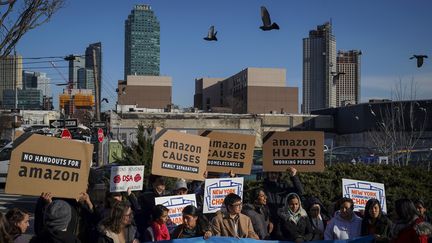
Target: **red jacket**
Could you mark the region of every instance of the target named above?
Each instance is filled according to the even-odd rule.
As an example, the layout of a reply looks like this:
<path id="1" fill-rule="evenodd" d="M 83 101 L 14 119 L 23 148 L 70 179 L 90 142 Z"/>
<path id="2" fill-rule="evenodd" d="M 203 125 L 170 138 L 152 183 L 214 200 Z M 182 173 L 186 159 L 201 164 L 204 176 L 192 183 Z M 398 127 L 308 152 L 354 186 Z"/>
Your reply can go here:
<path id="1" fill-rule="evenodd" d="M 403 229 L 398 233 L 397 238 L 394 239 L 390 242 L 395 243 L 427 243 L 428 241 L 428 237 L 432 232 L 432 226 L 426 222 L 424 222 L 421 218 L 417 218 L 414 223 L 414 224 Z"/>

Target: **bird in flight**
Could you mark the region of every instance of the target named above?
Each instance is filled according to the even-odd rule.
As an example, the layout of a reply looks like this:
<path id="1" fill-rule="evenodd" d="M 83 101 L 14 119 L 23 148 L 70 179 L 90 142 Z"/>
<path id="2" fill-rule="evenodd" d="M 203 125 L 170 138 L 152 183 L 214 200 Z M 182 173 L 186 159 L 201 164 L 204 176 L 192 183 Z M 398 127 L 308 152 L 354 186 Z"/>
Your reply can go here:
<path id="1" fill-rule="evenodd" d="M 103 98 L 101 101 L 101 104 L 104 100 L 106 103 L 109 103 L 107 98 Z"/>
<path id="2" fill-rule="evenodd" d="M 276 23 L 272 23 L 270 17 L 270 15 L 266 8 L 263 6 L 261 6 L 261 16 L 263 24 L 263 26 L 260 26 L 260 30 L 261 29 L 264 31 L 268 31 L 274 29 L 279 29 L 279 27 Z"/>
<path id="3" fill-rule="evenodd" d="M 216 38 L 217 30 L 215 33 L 214 28 L 214 26 L 211 26 L 209 29 L 207 37 L 204 38 L 204 40 L 209 41 L 217 41 L 217 36 Z"/>
<path id="4" fill-rule="evenodd" d="M 424 58 L 428 58 L 428 56 L 426 55 L 414 55 L 409 59 L 412 59 L 416 58 L 417 60 L 417 67 L 419 68 L 423 65 L 424 59 Z"/>

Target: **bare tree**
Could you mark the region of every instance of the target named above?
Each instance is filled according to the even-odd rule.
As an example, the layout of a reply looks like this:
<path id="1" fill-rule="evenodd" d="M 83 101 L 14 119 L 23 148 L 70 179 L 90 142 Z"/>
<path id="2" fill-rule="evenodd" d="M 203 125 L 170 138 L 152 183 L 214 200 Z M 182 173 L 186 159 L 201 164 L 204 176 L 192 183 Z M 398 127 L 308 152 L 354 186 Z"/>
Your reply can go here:
<path id="1" fill-rule="evenodd" d="M 401 80 L 397 84 L 392 92 L 392 97 L 395 101 L 380 105 L 378 110 L 373 110 L 370 105 L 370 112 L 376 120 L 376 124 L 375 129 L 369 132 L 369 137 L 381 153 L 386 155 L 390 155 L 390 161 L 397 165 L 408 165 L 411 152 L 414 148 L 418 146 L 420 140 L 424 134 L 427 123 L 427 111 L 426 107 L 422 107 L 420 103 L 416 99 L 416 86 L 413 79 L 409 86 L 403 84 Z M 399 151 L 404 151 L 406 156 L 402 156 L 400 160 L 395 161 L 394 155 Z"/>
<path id="2" fill-rule="evenodd" d="M 10 54 L 14 47 L 22 37 L 28 31 L 37 27 L 49 21 L 55 12 L 63 6 L 65 0 L 0 0 L 0 10 L 1 14 L 0 19 L 0 32 L 1 36 L 0 49 L 0 59 Z"/>

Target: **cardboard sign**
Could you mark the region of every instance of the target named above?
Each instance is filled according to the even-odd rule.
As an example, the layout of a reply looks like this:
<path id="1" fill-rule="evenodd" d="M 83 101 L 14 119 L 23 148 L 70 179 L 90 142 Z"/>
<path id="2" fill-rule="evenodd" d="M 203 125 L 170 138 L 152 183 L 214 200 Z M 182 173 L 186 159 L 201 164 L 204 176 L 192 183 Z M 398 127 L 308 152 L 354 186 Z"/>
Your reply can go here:
<path id="1" fill-rule="evenodd" d="M 144 172 L 144 166 L 111 166 L 110 185 L 110 192 L 121 192 L 125 191 L 129 188 L 134 191 L 142 190 L 143 186 Z"/>
<path id="2" fill-rule="evenodd" d="M 35 134 L 28 136 L 23 135 L 16 140 L 15 145 L 16 146 L 12 152 L 6 184 L 5 192 L 9 194 L 15 194 L 39 196 L 43 192 L 51 192 L 54 197 L 73 198 L 77 198 L 81 192 L 86 192 L 91 161 L 92 161 L 93 145 L 82 142 L 51 137 Z"/>
<path id="3" fill-rule="evenodd" d="M 214 213 L 221 209 L 224 200 L 227 194 L 234 193 L 238 195 L 242 198 L 243 190 L 243 177 L 237 177 L 235 178 L 229 178 L 207 179 L 205 181 L 204 202 L 203 213 Z"/>
<path id="4" fill-rule="evenodd" d="M 287 131 L 285 132 L 268 132 L 263 139 L 263 170 L 268 171 L 279 172 L 286 171 L 288 167 L 293 167 L 302 172 L 320 172 L 324 171 L 324 154 L 323 150 L 324 142 L 324 132 L 310 132 L 312 131 L 298 132 Z"/>
<path id="5" fill-rule="evenodd" d="M 168 214 L 171 220 L 174 224 L 178 225 L 183 223 L 182 215 L 182 211 L 186 206 L 191 205 L 197 207 L 196 197 L 195 194 L 189 194 L 185 195 L 180 195 L 161 197 L 156 197 L 155 200 L 155 205 L 159 204 L 163 205 L 169 209 L 169 213 Z"/>
<path id="6" fill-rule="evenodd" d="M 202 136 L 210 138 L 209 150 L 207 164 L 207 171 L 214 172 L 228 173 L 231 169 L 236 174 L 250 175 L 253 161 L 253 154 L 256 136 L 252 135 L 239 134 L 209 131 L 205 131 L 200 135 Z"/>
<path id="7" fill-rule="evenodd" d="M 376 198 L 380 202 L 381 206 L 383 212 L 387 213 L 386 201 L 384 184 L 380 183 L 347 179 L 342 179 L 342 193 L 343 197 L 351 198 L 354 202 L 354 211 L 364 210 L 366 205 L 367 201 L 372 198 Z"/>
<path id="8" fill-rule="evenodd" d="M 204 181 L 204 173 L 206 170 L 206 165 L 208 154 L 209 138 L 193 135 L 183 133 L 171 130 L 162 129 L 155 137 L 154 149 L 152 167 L 152 174 L 170 177 Z"/>

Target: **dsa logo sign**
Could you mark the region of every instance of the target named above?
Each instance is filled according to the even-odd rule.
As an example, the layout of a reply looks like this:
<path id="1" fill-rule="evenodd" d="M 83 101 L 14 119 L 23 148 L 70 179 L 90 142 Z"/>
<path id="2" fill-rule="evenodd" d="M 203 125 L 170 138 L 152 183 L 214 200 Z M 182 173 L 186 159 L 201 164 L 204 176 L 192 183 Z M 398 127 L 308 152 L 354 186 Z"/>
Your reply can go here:
<path id="1" fill-rule="evenodd" d="M 144 166 L 117 166 L 111 168 L 110 187 L 110 192 L 119 192 L 126 191 L 129 187 L 133 191 L 142 190 L 143 184 Z"/>

